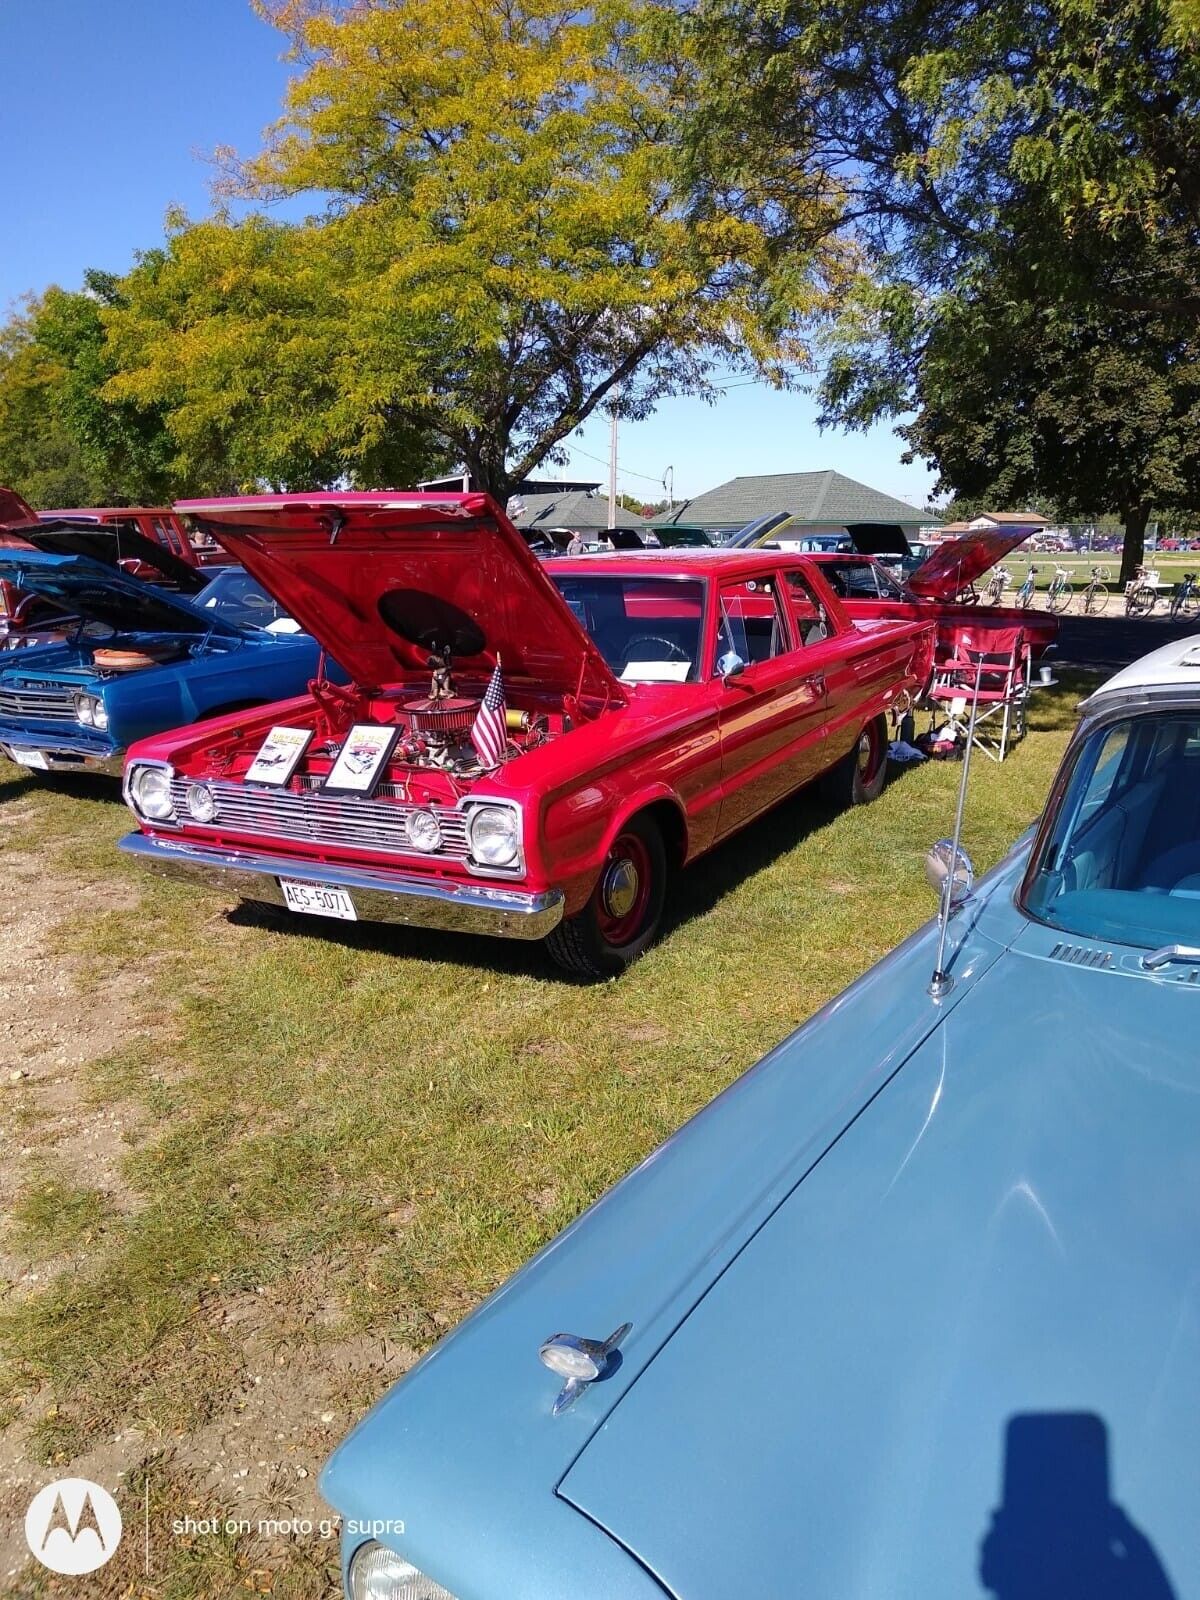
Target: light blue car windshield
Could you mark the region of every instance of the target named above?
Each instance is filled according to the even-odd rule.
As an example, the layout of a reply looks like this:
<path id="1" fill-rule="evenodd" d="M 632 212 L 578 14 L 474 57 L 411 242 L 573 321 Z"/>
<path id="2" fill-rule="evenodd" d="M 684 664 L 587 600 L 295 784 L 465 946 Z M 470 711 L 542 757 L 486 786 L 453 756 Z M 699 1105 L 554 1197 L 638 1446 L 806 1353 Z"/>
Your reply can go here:
<path id="1" fill-rule="evenodd" d="M 1177 943 L 1200 946 L 1200 713 L 1142 712 L 1098 728 L 1080 750 L 1052 830 L 1025 893 L 1025 909 L 1036 918 L 1071 934 L 1152 948 Z"/>

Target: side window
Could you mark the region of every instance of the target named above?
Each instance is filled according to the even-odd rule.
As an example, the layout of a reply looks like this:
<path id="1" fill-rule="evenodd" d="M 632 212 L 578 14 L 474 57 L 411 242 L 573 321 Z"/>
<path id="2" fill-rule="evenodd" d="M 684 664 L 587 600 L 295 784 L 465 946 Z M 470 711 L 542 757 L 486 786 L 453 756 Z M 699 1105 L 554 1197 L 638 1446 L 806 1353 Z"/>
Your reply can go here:
<path id="1" fill-rule="evenodd" d="M 803 646 L 808 646 L 829 637 L 833 630 L 826 609 L 803 573 L 793 571 L 783 575 L 796 634 Z"/>
<path id="2" fill-rule="evenodd" d="M 775 582 L 770 578 L 759 578 L 736 584 L 722 585 L 719 595 L 717 661 L 731 650 L 748 666 L 771 659 L 792 649 L 791 640 Z"/>
<path id="3" fill-rule="evenodd" d="M 160 541 L 168 550 L 177 555 L 183 555 L 182 543 L 177 531 L 168 520 L 155 518 L 152 525 L 157 532 Z"/>

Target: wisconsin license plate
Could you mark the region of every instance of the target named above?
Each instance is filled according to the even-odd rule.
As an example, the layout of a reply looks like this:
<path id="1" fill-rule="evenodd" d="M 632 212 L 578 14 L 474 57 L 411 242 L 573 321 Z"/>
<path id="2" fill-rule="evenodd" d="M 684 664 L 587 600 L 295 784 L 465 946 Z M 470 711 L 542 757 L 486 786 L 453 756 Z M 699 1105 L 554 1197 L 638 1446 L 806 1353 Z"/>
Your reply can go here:
<path id="1" fill-rule="evenodd" d="M 357 920 L 357 914 L 349 893 L 345 889 L 281 878 L 278 881 L 287 908 L 294 912 L 329 917 L 344 920 Z"/>
<path id="2" fill-rule="evenodd" d="M 46 755 L 39 750 L 10 747 L 11 755 L 14 762 L 29 768 L 40 770 L 48 770 L 48 763 Z"/>

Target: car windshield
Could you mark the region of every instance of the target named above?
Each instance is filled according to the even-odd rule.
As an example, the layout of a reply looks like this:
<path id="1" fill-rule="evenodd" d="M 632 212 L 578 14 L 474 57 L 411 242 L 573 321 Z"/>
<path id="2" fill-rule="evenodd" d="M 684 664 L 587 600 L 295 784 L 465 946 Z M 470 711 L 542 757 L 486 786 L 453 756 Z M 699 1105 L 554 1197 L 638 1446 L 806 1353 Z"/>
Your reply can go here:
<path id="1" fill-rule="evenodd" d="M 552 574 L 552 578 L 575 616 L 588 633 L 615 674 L 627 682 L 681 682 L 698 680 L 704 588 L 698 580 L 636 577 L 618 574 Z"/>
<path id="2" fill-rule="evenodd" d="M 288 615 L 282 606 L 248 574 L 239 568 L 227 568 L 217 575 L 195 596 L 193 604 L 201 609 L 214 611 L 225 620 L 247 626 L 257 627 L 277 632 L 299 632 L 299 627 Z"/>
<path id="3" fill-rule="evenodd" d="M 821 566 L 822 573 L 840 598 L 848 600 L 878 599 L 911 603 L 913 597 L 879 562 L 871 560 L 824 561 Z"/>
<path id="4" fill-rule="evenodd" d="M 1078 936 L 1108 939 L 1150 949 L 1173 943 L 1200 945 L 1200 712 L 1159 711 L 1139 713 L 1099 727 L 1081 747 L 1049 836 L 1025 888 L 1024 908 L 1039 920 Z"/>

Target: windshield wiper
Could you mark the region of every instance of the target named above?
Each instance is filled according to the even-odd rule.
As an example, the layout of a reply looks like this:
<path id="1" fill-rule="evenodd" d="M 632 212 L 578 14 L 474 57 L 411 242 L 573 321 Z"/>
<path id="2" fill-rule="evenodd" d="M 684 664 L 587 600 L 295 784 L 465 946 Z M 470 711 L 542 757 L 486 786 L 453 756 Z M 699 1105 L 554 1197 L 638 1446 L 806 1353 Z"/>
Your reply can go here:
<path id="1" fill-rule="evenodd" d="M 1200 948 L 1179 944 L 1169 944 L 1158 948 L 1142 958 L 1141 964 L 1144 969 L 1156 970 L 1174 961 L 1185 961 L 1200 962 Z"/>

